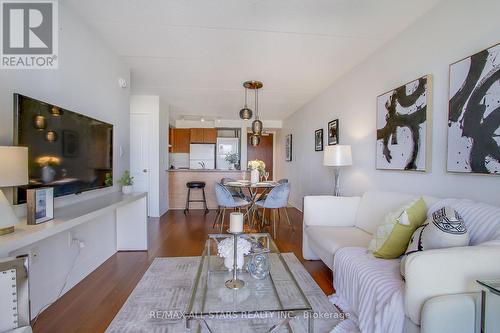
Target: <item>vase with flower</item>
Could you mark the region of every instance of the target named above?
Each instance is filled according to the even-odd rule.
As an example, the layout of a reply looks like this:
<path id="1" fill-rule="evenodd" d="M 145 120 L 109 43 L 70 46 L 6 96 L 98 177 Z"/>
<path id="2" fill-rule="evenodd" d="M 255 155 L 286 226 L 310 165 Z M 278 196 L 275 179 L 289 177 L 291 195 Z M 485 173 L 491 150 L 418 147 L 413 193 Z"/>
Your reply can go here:
<path id="1" fill-rule="evenodd" d="M 259 182 L 260 175 L 262 175 L 265 171 L 265 163 L 261 160 L 255 159 L 257 160 L 252 160 L 248 162 L 248 167 L 251 171 L 251 183 L 254 184 Z"/>
<path id="2" fill-rule="evenodd" d="M 41 178 L 43 183 L 46 184 L 50 183 L 55 180 L 56 172 L 54 168 L 55 167 L 59 165 L 60 165 L 60 158 L 53 156 L 42 156 L 38 158 L 34 161 L 41 167 Z"/>

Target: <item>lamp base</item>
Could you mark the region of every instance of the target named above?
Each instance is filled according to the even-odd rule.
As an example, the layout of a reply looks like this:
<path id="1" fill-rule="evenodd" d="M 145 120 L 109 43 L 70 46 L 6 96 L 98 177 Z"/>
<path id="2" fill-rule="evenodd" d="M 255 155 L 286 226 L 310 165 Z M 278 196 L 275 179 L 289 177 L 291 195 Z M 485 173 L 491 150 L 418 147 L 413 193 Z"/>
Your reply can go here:
<path id="1" fill-rule="evenodd" d="M 8 234 L 13 233 L 15 229 L 14 230 L 14 226 L 9 226 L 11 227 L 0 228 L 0 236 Z"/>

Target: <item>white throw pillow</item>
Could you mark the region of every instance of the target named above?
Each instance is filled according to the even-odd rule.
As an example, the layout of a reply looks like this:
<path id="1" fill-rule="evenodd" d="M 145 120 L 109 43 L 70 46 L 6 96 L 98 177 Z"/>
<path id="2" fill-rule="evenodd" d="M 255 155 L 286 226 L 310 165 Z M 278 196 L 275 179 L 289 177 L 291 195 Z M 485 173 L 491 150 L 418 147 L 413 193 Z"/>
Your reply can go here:
<path id="1" fill-rule="evenodd" d="M 433 212 L 431 216 L 423 225 L 416 229 L 411 238 L 405 254 L 434 249 L 464 246 L 469 245 L 469 234 L 466 226 L 461 216 L 452 208 L 448 206 L 445 206 Z"/>

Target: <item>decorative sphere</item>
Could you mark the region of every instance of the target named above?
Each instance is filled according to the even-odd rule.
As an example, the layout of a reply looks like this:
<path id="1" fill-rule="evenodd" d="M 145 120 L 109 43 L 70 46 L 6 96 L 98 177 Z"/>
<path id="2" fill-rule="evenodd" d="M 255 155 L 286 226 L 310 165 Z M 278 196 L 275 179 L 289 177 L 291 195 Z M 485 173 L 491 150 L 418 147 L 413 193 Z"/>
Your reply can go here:
<path id="1" fill-rule="evenodd" d="M 253 111 L 250 108 L 246 107 L 242 109 L 241 109 L 239 113 L 240 118 L 246 120 L 251 119 L 253 115 Z"/>
<path id="2" fill-rule="evenodd" d="M 257 119 L 252 122 L 252 128 L 253 134 L 258 136 L 259 135 L 262 133 L 263 125 L 261 121 Z"/>

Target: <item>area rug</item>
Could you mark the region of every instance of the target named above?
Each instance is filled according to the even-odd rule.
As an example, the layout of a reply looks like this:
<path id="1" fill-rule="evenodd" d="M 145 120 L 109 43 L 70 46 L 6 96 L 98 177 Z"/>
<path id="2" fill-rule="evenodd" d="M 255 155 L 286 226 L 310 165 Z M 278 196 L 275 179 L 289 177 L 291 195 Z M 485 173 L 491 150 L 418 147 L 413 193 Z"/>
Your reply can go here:
<path id="1" fill-rule="evenodd" d="M 181 333 L 186 332 L 185 319 L 181 316 L 187 307 L 201 257 L 172 257 L 168 258 L 156 258 L 152 263 L 106 331 L 110 333 L 137 333 L 142 332 L 167 333 Z M 314 325 L 314 332 L 321 333 L 330 332 L 344 317 L 333 305 L 293 253 L 284 253 L 283 257 L 314 310 L 315 314 Z M 208 321 L 209 325 L 213 332 L 234 332 L 243 333 L 266 332 L 277 323 L 277 319 L 248 318 L 250 319 L 226 320 L 216 320 Z M 291 321 L 289 327 L 284 327 L 276 332 L 286 332 L 291 331 L 297 333 L 307 332 L 307 321 L 300 316 Z M 200 327 L 200 332 L 208 332 L 205 327 Z"/>

